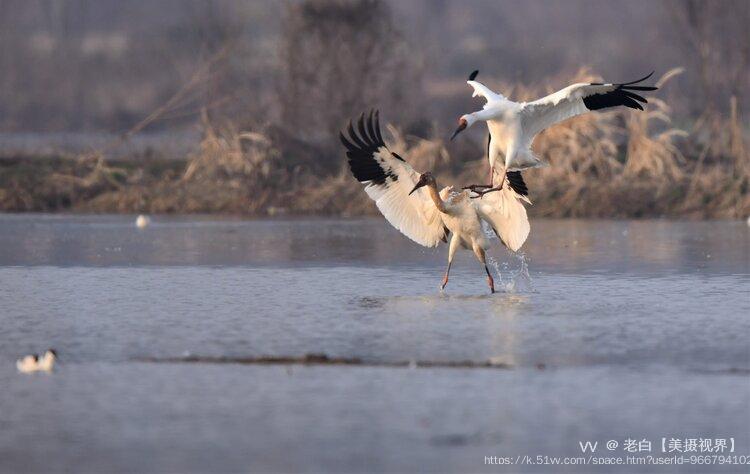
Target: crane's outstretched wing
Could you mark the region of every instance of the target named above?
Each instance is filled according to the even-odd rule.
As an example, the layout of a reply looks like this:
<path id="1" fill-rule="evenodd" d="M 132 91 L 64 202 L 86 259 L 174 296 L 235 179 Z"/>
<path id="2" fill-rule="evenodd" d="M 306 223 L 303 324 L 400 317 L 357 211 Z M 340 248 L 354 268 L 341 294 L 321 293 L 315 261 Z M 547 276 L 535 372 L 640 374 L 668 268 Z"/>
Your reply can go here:
<path id="1" fill-rule="evenodd" d="M 472 201 L 481 219 L 488 223 L 505 246 L 516 252 L 525 243 L 530 231 L 530 226 L 526 210 L 522 201 L 530 202 L 527 196 L 528 190 L 519 171 L 506 173 L 506 180 L 502 190 L 485 194 L 482 198 L 473 199 Z"/>
<path id="2" fill-rule="evenodd" d="M 388 149 L 383 140 L 380 129 L 378 112 L 371 112 L 368 119 L 362 114 L 358 122 L 358 135 L 350 121 L 348 128 L 348 137 L 341 133 L 340 138 L 347 151 L 348 162 L 352 173 L 356 179 L 365 185 L 365 191 L 375 203 L 388 222 L 412 240 L 426 247 L 435 247 L 441 241 L 446 241 L 448 232 L 444 225 L 439 211 L 427 193 L 427 187 L 420 188 L 410 195 L 409 194 L 421 176 L 399 156 Z"/>
<path id="3" fill-rule="evenodd" d="M 493 105 L 493 103 L 508 100 L 503 95 L 492 91 L 485 85 L 475 80 L 479 71 L 477 69 L 471 73 L 467 82 L 474 90 L 472 97 L 481 96 L 487 101 L 484 107 L 485 109 Z"/>
<path id="4" fill-rule="evenodd" d="M 552 94 L 532 102 L 525 103 L 521 112 L 521 123 L 523 131 L 523 140 L 530 144 L 536 134 L 558 122 L 590 111 L 619 106 L 624 106 L 635 109 L 644 110 L 640 103 L 647 103 L 646 99 L 632 91 L 655 91 L 658 87 L 635 85 L 651 77 L 652 73 L 640 79 L 626 83 L 579 83 L 571 85 Z"/>

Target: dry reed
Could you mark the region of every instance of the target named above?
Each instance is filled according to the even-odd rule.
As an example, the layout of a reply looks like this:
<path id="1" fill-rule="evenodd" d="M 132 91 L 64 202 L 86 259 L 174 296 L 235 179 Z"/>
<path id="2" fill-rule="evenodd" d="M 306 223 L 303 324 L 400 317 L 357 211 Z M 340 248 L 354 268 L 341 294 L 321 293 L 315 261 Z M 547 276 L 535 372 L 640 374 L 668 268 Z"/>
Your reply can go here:
<path id="1" fill-rule="evenodd" d="M 22 160 L 0 160 L 7 172 L 0 174 L 0 208 L 7 210 L 77 210 L 81 211 L 175 213 L 215 212 L 252 215 L 300 214 L 351 215 L 374 214 L 378 212 L 346 169 L 344 153 L 339 147 L 302 142 L 280 128 L 270 125 L 260 130 L 244 131 L 230 123 L 214 124 L 204 114 L 201 146 L 185 162 L 109 163 L 100 156 L 81 159 L 62 157 L 46 162 L 41 170 Z M 535 216 L 611 218 L 677 216 L 692 218 L 746 218 L 750 213 L 750 151 L 736 99 L 732 101 L 730 117 L 702 116 L 689 131 L 673 126 L 670 107 L 656 93 L 643 112 L 624 110 L 585 114 L 557 125 L 539 134 L 532 147 L 550 166 L 524 172 L 534 204 L 529 211 Z M 395 127 L 387 125 L 387 143 L 419 170 L 434 170 L 441 184 L 462 185 L 481 181 L 487 169 L 481 146 L 467 142 L 452 144 L 452 157 L 443 138 L 423 138 L 405 135 Z M 489 84 L 522 101 L 552 91 L 553 87 L 527 88 Z M 661 88 L 683 71 L 674 68 L 657 81 Z M 585 68 L 578 73 L 578 80 L 599 80 Z"/>

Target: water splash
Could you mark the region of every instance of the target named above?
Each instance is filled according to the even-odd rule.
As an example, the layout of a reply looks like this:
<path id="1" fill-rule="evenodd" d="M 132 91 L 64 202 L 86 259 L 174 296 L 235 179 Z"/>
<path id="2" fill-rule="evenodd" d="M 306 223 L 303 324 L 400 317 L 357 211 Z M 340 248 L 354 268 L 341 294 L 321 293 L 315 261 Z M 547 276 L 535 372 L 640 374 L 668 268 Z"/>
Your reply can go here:
<path id="1" fill-rule="evenodd" d="M 533 284 L 528 267 L 528 260 L 524 252 L 508 253 L 518 265 L 512 265 L 513 262 L 504 261 L 500 262 L 494 256 L 488 256 L 487 260 L 497 276 L 497 286 L 504 291 L 508 293 L 518 293 L 533 292 Z"/>
<path id="2" fill-rule="evenodd" d="M 487 255 L 487 262 L 494 271 L 497 276 L 498 287 L 508 293 L 516 293 L 533 292 L 534 290 L 528 267 L 528 260 L 524 252 L 509 252 L 510 257 L 518 263 L 517 267 L 511 265 L 506 261 L 500 262 L 491 255 Z M 486 222 L 482 221 L 482 227 L 485 234 L 489 240 L 499 240 L 492 229 Z"/>

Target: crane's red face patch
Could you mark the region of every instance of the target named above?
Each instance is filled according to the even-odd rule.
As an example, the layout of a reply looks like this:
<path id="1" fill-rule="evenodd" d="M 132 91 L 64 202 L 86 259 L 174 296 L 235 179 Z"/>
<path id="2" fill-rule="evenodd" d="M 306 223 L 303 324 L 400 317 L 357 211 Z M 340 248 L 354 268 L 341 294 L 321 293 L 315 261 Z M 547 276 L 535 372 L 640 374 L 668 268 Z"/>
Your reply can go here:
<path id="1" fill-rule="evenodd" d="M 450 139 L 451 140 L 452 140 L 462 131 L 467 128 L 468 123 L 466 119 L 462 117 L 458 119 L 459 124 L 457 128 L 454 132 Z"/>

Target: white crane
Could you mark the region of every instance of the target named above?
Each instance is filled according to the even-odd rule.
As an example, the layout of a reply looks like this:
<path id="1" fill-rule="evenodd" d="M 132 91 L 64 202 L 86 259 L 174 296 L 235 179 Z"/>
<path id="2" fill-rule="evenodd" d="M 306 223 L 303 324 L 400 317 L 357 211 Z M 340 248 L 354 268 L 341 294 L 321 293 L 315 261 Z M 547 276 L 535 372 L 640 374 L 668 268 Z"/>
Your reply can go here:
<path id="1" fill-rule="evenodd" d="M 473 71 L 467 82 L 474 90 L 473 97 L 480 96 L 487 100 L 482 110 L 460 116 L 458 126 L 451 139 L 478 121 L 485 121 L 490 131 L 490 141 L 488 147 L 488 157 L 490 168 L 490 185 L 475 185 L 470 188 L 493 188 L 495 165 L 499 153 L 505 153 L 504 171 L 513 171 L 540 166 L 542 162 L 532 151 L 530 147 L 536 135 L 543 130 L 561 121 L 587 112 L 622 105 L 633 109 L 644 110 L 639 102 L 647 103 L 646 99 L 632 91 L 652 91 L 658 88 L 653 86 L 635 85 L 651 77 L 652 73 L 638 80 L 625 83 L 576 83 L 540 99 L 529 102 L 514 102 L 500 94 L 492 91 L 485 84 L 475 81 L 479 71 Z"/>
<path id="2" fill-rule="evenodd" d="M 530 227 L 523 201 L 530 202 L 526 196 L 527 191 L 519 172 L 511 178 L 508 186 L 498 192 L 474 200 L 469 190 L 457 192 L 451 187 L 443 188 L 439 193 L 435 179 L 430 172 L 418 173 L 400 156 L 390 151 L 383 140 L 380 130 L 378 112 L 371 112 L 368 119 L 362 114 L 358 123 L 358 134 L 350 121 L 346 137 L 342 131 L 340 138 L 347 151 L 348 162 L 352 173 L 357 180 L 365 185 L 365 190 L 389 223 L 418 244 L 428 247 L 435 247 L 442 241 L 446 243 L 451 232 L 448 255 L 448 264 L 441 286 L 442 290 L 447 283 L 451 266 L 456 250 L 460 247 L 471 250 L 484 266 L 490 291 L 494 293 L 494 281 L 485 261 L 485 252 L 489 244 L 482 227 L 482 221 L 487 222 L 505 246 L 514 252 L 521 247 L 529 234 Z"/>

